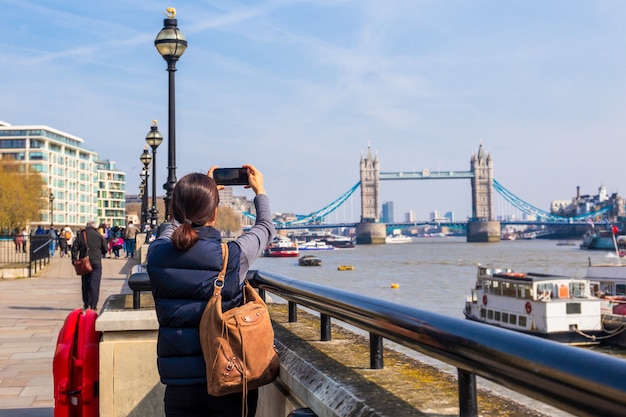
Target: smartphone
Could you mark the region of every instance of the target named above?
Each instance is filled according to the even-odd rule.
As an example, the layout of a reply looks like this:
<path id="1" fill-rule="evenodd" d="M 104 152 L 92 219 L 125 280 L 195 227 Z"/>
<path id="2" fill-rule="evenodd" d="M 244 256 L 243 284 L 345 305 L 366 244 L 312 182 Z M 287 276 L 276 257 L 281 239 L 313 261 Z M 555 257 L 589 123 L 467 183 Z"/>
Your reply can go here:
<path id="1" fill-rule="evenodd" d="M 213 171 L 213 178 L 217 185 L 224 185 L 228 186 L 239 185 L 249 185 L 248 172 L 248 168 L 218 168 Z"/>

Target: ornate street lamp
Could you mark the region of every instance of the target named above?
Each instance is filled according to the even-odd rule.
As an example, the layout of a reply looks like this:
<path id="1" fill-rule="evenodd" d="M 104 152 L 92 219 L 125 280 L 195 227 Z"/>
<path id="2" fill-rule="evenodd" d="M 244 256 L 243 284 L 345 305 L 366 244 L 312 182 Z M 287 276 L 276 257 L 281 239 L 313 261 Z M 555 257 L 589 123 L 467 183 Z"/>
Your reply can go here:
<path id="1" fill-rule="evenodd" d="M 144 167 L 142 170 L 140 177 L 142 178 L 142 193 L 141 198 L 142 202 L 141 209 L 141 217 L 142 221 L 141 225 L 142 231 L 148 222 L 149 217 L 148 206 L 148 190 L 149 166 L 152 160 L 151 156 L 148 149 L 148 145 L 146 145 L 141 156 L 140 155 L 140 160 Z"/>
<path id="2" fill-rule="evenodd" d="M 152 165 L 153 169 L 152 190 L 152 197 L 151 220 L 150 222 L 152 231 L 156 230 L 158 219 L 157 213 L 158 213 L 156 202 L 156 153 L 158 146 L 163 142 L 163 138 L 158 129 L 157 121 L 153 119 L 153 124 L 150 131 L 146 136 L 146 141 L 148 145 L 152 148 Z"/>
<path id="3" fill-rule="evenodd" d="M 186 50 L 187 46 L 187 41 L 177 26 L 176 11 L 174 8 L 168 8 L 166 14 L 168 18 L 164 19 L 164 26 L 155 39 L 155 46 L 168 65 L 167 69 L 169 77 L 169 91 L 168 96 L 169 100 L 168 109 L 168 175 L 167 182 L 162 186 L 166 190 L 165 203 L 165 219 L 169 220 L 169 202 L 172 191 L 177 180 L 176 175 L 176 144 L 175 121 L 175 79 L 176 63 Z"/>
<path id="4" fill-rule="evenodd" d="M 53 203 L 55 198 L 51 190 L 49 190 L 49 201 L 50 219 L 50 225 L 51 229 L 53 225 L 53 216 L 54 210 Z"/>

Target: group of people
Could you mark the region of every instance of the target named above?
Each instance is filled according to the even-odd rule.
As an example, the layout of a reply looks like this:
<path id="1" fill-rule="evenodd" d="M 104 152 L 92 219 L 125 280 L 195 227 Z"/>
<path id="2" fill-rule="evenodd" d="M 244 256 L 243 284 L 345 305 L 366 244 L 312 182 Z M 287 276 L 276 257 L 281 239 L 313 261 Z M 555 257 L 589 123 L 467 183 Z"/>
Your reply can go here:
<path id="1" fill-rule="evenodd" d="M 15 245 L 16 253 L 27 253 L 27 245 L 29 234 L 26 228 L 23 228 L 20 232 L 20 228 L 16 228 L 13 233 L 13 241 Z"/>
<path id="2" fill-rule="evenodd" d="M 61 258 L 69 256 L 69 252 L 75 238 L 75 234 L 73 230 L 67 225 L 60 230 L 56 229 L 52 224 L 48 232 L 51 238 L 49 245 L 50 256 L 53 257 L 55 254 L 57 246 L 59 250 Z M 34 234 L 44 234 L 46 233 L 40 225 Z"/>
<path id="3" fill-rule="evenodd" d="M 123 250 L 126 258 L 134 258 L 136 249 L 137 236 L 140 232 L 140 229 L 134 225 L 132 221 L 129 221 L 126 227 L 122 228 L 118 226 L 111 228 L 105 223 L 100 224 L 97 230 L 103 237 L 107 243 L 108 248 L 106 257 L 120 259 L 120 251 Z"/>

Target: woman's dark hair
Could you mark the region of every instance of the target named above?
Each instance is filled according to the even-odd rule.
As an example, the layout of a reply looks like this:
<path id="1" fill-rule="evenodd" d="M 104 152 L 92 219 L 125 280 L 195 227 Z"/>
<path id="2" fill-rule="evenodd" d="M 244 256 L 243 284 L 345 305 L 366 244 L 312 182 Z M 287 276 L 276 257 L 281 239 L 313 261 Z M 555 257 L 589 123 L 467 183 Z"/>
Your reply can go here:
<path id="1" fill-rule="evenodd" d="M 172 242 L 177 249 L 182 250 L 186 250 L 190 248 L 197 242 L 199 237 L 197 231 L 193 228 L 205 225 L 207 222 L 215 220 L 216 209 L 219 204 L 219 195 L 216 184 L 213 179 L 202 173 L 192 173 L 186 175 L 177 182 L 173 190 L 171 200 L 171 216 L 181 224 L 172 234 Z"/>

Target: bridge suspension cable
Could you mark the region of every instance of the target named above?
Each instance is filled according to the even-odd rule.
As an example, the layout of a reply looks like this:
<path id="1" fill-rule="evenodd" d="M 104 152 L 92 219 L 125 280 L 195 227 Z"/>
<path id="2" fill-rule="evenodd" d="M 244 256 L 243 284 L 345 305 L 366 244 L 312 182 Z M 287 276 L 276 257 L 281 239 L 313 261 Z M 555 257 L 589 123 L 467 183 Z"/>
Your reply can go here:
<path id="1" fill-rule="evenodd" d="M 538 220 L 542 220 L 558 222 L 567 222 L 584 220 L 588 218 L 595 218 L 595 217 L 611 210 L 612 206 L 608 206 L 596 211 L 571 217 L 561 216 L 550 213 L 533 206 L 516 196 L 494 179 L 493 184 L 494 189 L 507 201 L 524 213 L 529 215 L 536 216 Z"/>
<path id="2" fill-rule="evenodd" d="M 350 197 L 360 185 L 360 181 L 359 181 L 347 191 L 338 198 L 326 206 L 318 210 L 307 215 L 297 215 L 297 219 L 293 221 L 284 223 L 288 226 L 311 223 L 325 217 L 334 211 Z M 243 215 L 249 218 L 255 219 L 256 216 L 247 212 L 242 212 Z"/>

